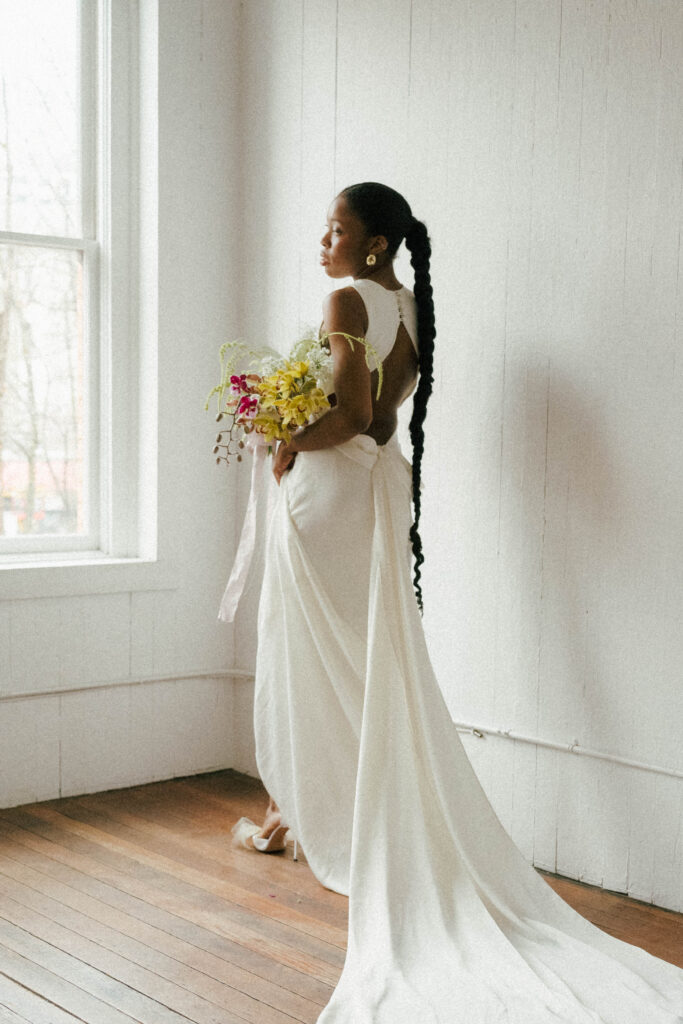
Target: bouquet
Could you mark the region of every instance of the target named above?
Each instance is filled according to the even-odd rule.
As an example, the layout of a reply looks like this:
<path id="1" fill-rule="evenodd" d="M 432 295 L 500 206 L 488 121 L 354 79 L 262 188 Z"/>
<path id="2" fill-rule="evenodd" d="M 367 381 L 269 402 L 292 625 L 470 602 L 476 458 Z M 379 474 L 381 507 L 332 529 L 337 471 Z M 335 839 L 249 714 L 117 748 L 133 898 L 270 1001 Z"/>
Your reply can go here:
<path id="1" fill-rule="evenodd" d="M 285 358 L 272 349 L 253 350 L 241 341 L 224 342 L 219 351 L 221 367 L 220 382 L 209 393 L 205 405 L 207 410 L 212 397 L 216 394 L 218 407 L 216 421 L 228 420 L 217 436 L 213 450 L 217 464 L 234 456 L 241 462 L 246 437 L 251 444 L 267 445 L 269 454 L 275 441 L 289 441 L 294 430 L 315 419 L 331 406 L 327 396 L 333 391 L 333 361 L 329 348 L 325 347 L 330 334 L 324 332 L 318 337 L 311 328 L 293 346 Z M 366 340 L 336 331 L 343 335 L 352 346 L 357 342 L 366 347 L 366 360 L 374 354 L 378 368 L 378 397 L 381 391 L 382 368 L 374 349 Z M 234 372 L 239 363 L 243 372 Z"/>

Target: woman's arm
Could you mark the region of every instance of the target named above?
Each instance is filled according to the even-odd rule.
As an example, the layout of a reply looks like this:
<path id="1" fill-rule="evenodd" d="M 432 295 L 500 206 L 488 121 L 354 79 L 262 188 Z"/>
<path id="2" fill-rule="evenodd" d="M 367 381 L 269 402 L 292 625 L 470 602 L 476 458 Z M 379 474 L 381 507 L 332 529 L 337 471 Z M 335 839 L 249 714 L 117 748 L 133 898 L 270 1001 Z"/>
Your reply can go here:
<path id="1" fill-rule="evenodd" d="M 279 483 L 282 475 L 291 465 L 297 452 L 317 450 L 338 445 L 367 429 L 373 417 L 370 372 L 366 360 L 365 347 L 360 343 L 351 343 L 337 331 L 360 337 L 364 336 L 363 315 L 364 307 L 359 295 L 353 288 L 336 290 L 325 297 L 323 308 L 325 330 L 330 334 L 329 342 L 333 360 L 333 373 L 336 404 L 312 423 L 306 425 L 294 433 L 289 443 L 279 445 L 274 462 L 273 471 Z"/>

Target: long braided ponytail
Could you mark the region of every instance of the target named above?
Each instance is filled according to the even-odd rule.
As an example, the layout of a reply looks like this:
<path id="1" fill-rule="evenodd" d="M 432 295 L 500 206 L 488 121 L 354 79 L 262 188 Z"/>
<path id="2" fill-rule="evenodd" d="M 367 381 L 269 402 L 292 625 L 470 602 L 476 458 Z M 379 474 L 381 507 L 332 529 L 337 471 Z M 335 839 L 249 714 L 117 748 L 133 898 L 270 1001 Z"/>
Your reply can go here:
<path id="1" fill-rule="evenodd" d="M 432 392 L 435 321 L 430 274 L 431 245 L 425 224 L 414 218 L 404 242 L 411 254 L 411 262 L 414 272 L 414 292 L 417 309 L 417 325 L 419 356 L 419 379 L 413 398 L 413 408 L 409 428 L 413 450 L 412 471 L 414 519 L 410 532 L 410 537 L 415 560 L 414 585 L 419 609 L 423 611 L 422 592 L 420 581 L 422 565 L 424 558 L 419 530 L 421 507 L 421 468 L 424 445 L 424 423 L 428 401 Z"/>
<path id="2" fill-rule="evenodd" d="M 424 433 L 423 428 L 428 400 L 432 392 L 435 321 L 430 274 L 431 245 L 425 224 L 413 217 L 409 204 L 401 194 L 385 185 L 375 182 L 365 182 L 347 187 L 340 194 L 363 223 L 369 235 L 384 235 L 388 243 L 387 255 L 392 259 L 403 239 L 410 252 L 415 281 L 414 288 L 417 310 L 417 324 L 419 359 L 419 377 L 413 400 L 413 407 L 409 429 L 413 449 L 412 468 L 412 482 L 414 513 L 410 536 L 415 563 L 414 585 L 418 606 L 422 612 L 421 566 L 424 562 L 419 527 L 421 508 L 421 468 L 424 445 Z"/>

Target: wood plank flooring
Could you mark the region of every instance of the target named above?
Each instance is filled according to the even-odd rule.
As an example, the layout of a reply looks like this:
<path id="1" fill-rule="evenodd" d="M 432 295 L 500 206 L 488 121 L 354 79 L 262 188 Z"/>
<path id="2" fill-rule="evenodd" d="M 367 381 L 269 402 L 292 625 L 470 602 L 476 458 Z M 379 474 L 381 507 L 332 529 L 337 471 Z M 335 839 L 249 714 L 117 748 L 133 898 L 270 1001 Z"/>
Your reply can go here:
<path id="1" fill-rule="evenodd" d="M 230 827 L 242 814 L 260 822 L 268 800 L 260 782 L 228 770 L 121 790 L 0 810 L 0 1024 L 219 1024 L 315 1022 L 342 972 L 346 942 L 348 899 L 321 887 L 308 868 L 303 849 L 294 863 L 291 844 L 285 853 L 266 856 L 231 847 Z M 551 886 L 572 906 L 604 930 L 683 967 L 683 917 L 612 893 L 543 873 Z"/>

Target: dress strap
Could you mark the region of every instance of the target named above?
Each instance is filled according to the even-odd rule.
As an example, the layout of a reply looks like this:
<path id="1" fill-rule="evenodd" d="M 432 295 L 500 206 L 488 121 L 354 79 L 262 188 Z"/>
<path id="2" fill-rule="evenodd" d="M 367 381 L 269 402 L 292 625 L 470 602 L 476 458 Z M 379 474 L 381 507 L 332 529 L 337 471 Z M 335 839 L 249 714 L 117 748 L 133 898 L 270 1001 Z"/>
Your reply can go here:
<path id="1" fill-rule="evenodd" d="M 405 286 L 398 290 L 390 290 L 369 278 L 361 278 L 351 283 L 360 295 L 365 305 L 368 318 L 367 340 L 374 348 L 381 363 L 393 348 L 401 322 L 403 323 L 417 352 L 417 328 L 416 311 L 414 295 Z"/>

